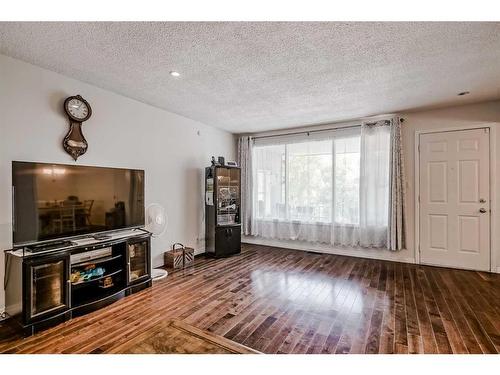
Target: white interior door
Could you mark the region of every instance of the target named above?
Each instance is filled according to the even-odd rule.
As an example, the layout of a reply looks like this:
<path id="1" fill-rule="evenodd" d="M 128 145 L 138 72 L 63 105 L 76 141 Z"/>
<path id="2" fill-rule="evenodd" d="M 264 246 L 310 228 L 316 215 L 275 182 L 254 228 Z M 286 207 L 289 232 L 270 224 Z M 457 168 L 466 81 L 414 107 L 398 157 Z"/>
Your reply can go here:
<path id="1" fill-rule="evenodd" d="M 470 130 L 422 134 L 419 140 L 420 152 L 419 171 L 420 208 L 420 263 L 442 266 L 490 271 L 490 205 L 489 128 Z"/>

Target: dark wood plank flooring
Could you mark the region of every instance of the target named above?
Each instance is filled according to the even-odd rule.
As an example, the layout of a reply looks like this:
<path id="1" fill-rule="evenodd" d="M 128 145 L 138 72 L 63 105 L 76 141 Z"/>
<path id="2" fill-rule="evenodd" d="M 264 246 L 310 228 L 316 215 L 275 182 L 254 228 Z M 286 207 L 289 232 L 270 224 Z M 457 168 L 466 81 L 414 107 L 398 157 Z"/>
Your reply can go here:
<path id="1" fill-rule="evenodd" d="M 153 287 L 123 299 L 105 308 L 59 325 L 27 338 L 22 338 L 6 324 L 0 327 L 0 353 L 104 353 L 162 321 L 176 317 L 194 326 L 225 337 L 265 353 L 500 353 L 500 275 L 322 254 L 250 245 L 245 245 L 241 255 L 221 260 L 197 258 L 195 267 L 170 274 L 168 278 L 154 283 Z"/>

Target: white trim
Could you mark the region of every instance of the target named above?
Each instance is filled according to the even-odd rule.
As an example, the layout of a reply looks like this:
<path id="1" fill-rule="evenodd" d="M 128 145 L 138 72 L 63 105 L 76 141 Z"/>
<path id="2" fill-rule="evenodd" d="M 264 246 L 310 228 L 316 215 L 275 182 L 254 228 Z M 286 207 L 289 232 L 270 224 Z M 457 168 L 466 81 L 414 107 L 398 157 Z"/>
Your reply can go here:
<path id="1" fill-rule="evenodd" d="M 278 137 L 286 134 L 292 132 L 304 132 L 308 131 L 329 130 L 340 130 L 346 127 L 356 126 L 361 125 L 362 121 L 360 120 L 352 120 L 354 121 L 349 121 L 329 123 L 317 124 L 313 124 L 302 126 L 276 130 L 258 132 L 250 133 L 246 133 L 238 134 L 238 136 L 243 135 L 249 135 L 253 137 L 263 137 L 261 136 L 269 137 Z"/>
<path id="2" fill-rule="evenodd" d="M 408 251 L 407 249 L 395 252 L 384 249 L 346 248 L 333 247 L 329 245 L 323 244 L 308 243 L 303 241 L 298 241 L 288 240 L 290 241 L 268 239 L 260 237 L 250 236 L 242 236 L 242 243 L 284 248 L 294 250 L 306 251 L 327 254 L 347 256 L 359 258 L 364 258 L 405 263 L 415 264 L 415 259 L 403 253 Z"/>
<path id="3" fill-rule="evenodd" d="M 286 145 L 307 142 L 330 140 L 337 138 L 346 138 L 359 137 L 361 133 L 361 124 L 355 125 L 321 129 L 305 129 L 301 131 L 294 131 L 290 133 L 262 136 L 254 136 L 254 147 L 258 147 L 274 145 Z"/>
<path id="4" fill-rule="evenodd" d="M 414 246 L 415 260 L 416 264 L 420 264 L 420 247 L 419 243 L 420 235 L 419 231 L 420 217 L 420 206 L 419 202 L 420 188 L 420 173 L 419 169 L 420 161 L 420 151 L 419 153 L 420 142 L 419 138 L 421 134 L 419 130 L 415 132 L 414 159 L 415 164 L 414 167 L 414 216 Z"/>
<path id="5" fill-rule="evenodd" d="M 497 163 L 496 143 L 497 141 L 496 126 L 489 125 L 490 133 L 490 206 L 490 270 L 493 272 L 498 265 L 497 253 L 498 255 L 497 246 L 498 246 L 497 241 L 496 230 L 494 230 L 497 226 Z"/>
<path id="6" fill-rule="evenodd" d="M 496 267 L 497 261 L 496 257 L 497 241 L 495 233 L 496 223 L 496 204 L 497 206 L 496 188 L 496 123 L 483 123 L 483 124 L 456 126 L 447 128 L 431 129 L 415 130 L 415 139 L 414 155 L 415 163 L 414 183 L 415 191 L 414 195 L 415 209 L 415 235 L 414 239 L 415 253 L 415 262 L 421 265 L 420 254 L 420 235 L 419 231 L 420 223 L 420 204 L 419 200 L 420 188 L 420 155 L 419 150 L 421 134 L 437 133 L 479 129 L 485 128 L 489 128 L 490 156 L 490 246 L 490 271 L 500 273 L 500 267 Z"/>
<path id="7" fill-rule="evenodd" d="M 235 135 L 238 137 L 244 135 L 248 135 L 253 137 L 272 136 L 278 136 L 292 132 L 312 131 L 328 129 L 337 130 L 347 127 L 360 125 L 364 122 L 371 121 L 375 121 L 379 120 L 392 118 L 398 116 L 403 116 L 402 114 L 394 113 L 390 113 L 388 114 L 384 114 L 366 117 L 345 121 L 331 122 L 323 123 L 309 124 L 281 129 L 265 131 L 256 132 L 252 133 L 239 133 Z"/>

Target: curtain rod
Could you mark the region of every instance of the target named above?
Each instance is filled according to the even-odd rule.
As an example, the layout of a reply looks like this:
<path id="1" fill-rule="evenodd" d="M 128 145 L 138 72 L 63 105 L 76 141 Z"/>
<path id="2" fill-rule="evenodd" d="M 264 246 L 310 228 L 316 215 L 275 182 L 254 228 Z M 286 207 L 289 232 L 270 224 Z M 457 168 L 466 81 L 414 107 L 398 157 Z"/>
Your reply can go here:
<path id="1" fill-rule="evenodd" d="M 251 137 L 253 139 L 263 139 L 268 138 L 285 136 L 303 134 L 307 134 L 327 131 L 338 130 L 353 128 L 361 127 L 361 124 L 358 125 L 344 126 L 313 130 L 284 133 L 277 134 L 273 135 L 267 135 Z M 404 118 L 400 118 L 400 122 L 404 122 Z"/>

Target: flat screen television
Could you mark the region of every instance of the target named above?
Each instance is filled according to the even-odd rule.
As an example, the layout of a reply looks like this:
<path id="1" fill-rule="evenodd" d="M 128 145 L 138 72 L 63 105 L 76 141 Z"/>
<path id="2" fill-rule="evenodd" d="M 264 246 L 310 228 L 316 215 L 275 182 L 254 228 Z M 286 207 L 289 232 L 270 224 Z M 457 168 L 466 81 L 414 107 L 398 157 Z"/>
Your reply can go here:
<path id="1" fill-rule="evenodd" d="M 31 244 L 44 241 L 63 239 L 97 233 L 144 226 L 145 215 L 144 196 L 144 171 L 141 170 L 28 162 L 12 161 L 13 219 L 13 241 L 15 246 Z"/>

